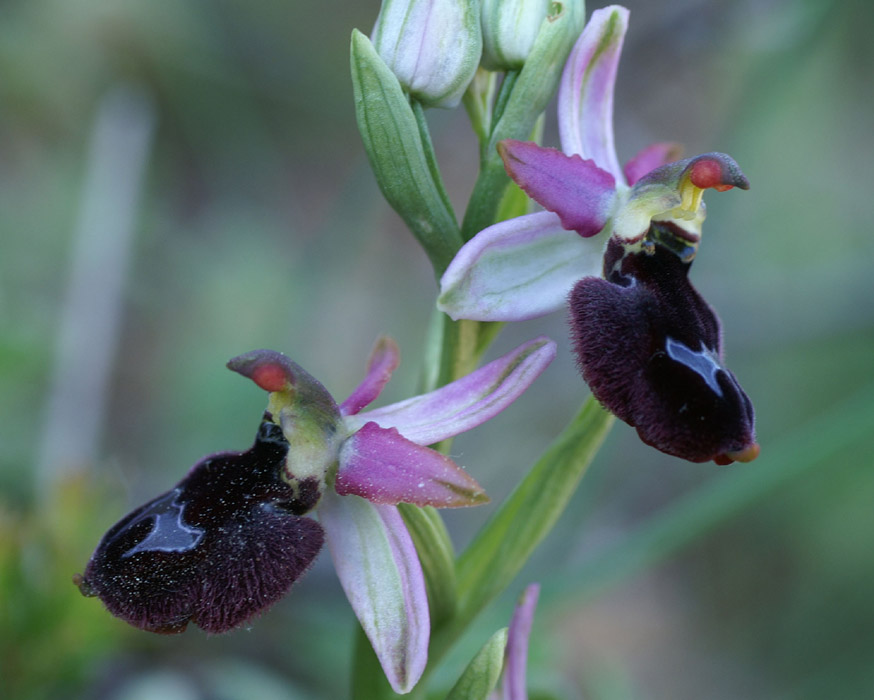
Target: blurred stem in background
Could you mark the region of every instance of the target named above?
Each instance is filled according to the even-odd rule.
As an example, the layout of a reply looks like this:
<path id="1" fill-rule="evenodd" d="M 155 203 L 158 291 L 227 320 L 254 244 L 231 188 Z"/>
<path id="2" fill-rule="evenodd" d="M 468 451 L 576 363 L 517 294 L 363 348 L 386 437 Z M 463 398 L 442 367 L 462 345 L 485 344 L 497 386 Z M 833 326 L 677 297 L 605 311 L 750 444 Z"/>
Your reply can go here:
<path id="1" fill-rule="evenodd" d="M 35 508 L 19 520 L 3 518 L 5 511 L 0 507 L 0 590 L 3 600 L 0 628 L 11 630 L 14 641 L 0 658 L 0 675 L 9 697 L 56 697 L 80 680 L 85 664 L 115 645 L 120 630 L 101 608 L 75 605 L 80 598 L 69 578 L 79 568 L 82 543 L 94 540 L 105 508 L 117 505 L 95 478 L 91 468 L 99 462 L 107 415 L 109 387 L 119 345 L 125 292 L 143 183 L 153 141 L 155 114 L 151 98 L 138 87 L 122 84 L 107 91 L 100 100 L 93 126 L 67 284 L 56 327 L 54 366 L 44 409 L 34 481 Z"/>
<path id="2" fill-rule="evenodd" d="M 55 483 L 96 463 L 106 420 L 108 388 L 119 344 L 126 278 L 129 270 L 141 191 L 153 137 L 155 116 L 151 98 L 141 89 L 128 85 L 120 85 L 107 92 L 100 102 L 92 133 L 78 223 L 75 232 L 67 287 L 59 317 L 54 366 L 47 401 L 36 471 L 37 494 L 48 494 Z"/>

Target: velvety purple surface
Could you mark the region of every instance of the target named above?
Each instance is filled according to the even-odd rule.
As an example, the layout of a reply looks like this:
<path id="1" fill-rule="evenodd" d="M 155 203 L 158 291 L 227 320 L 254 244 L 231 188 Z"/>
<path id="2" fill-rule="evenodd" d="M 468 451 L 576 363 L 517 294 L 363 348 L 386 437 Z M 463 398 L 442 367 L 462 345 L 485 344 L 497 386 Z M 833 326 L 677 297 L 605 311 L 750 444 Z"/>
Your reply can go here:
<path id="1" fill-rule="evenodd" d="M 576 285 L 570 297 L 570 320 L 575 350 L 582 373 L 597 399 L 618 417 L 636 428 L 642 440 L 662 451 L 695 462 L 703 462 L 746 449 L 755 443 L 753 406 L 733 374 L 723 365 L 720 326 L 717 316 L 687 280 L 690 265 L 659 243 L 652 253 L 626 253 L 620 244 L 612 240 L 604 260 L 605 279 L 586 278 Z"/>
<path id="2" fill-rule="evenodd" d="M 320 524 L 300 515 L 310 510 L 317 500 L 317 491 L 304 482 L 297 494 L 280 476 L 289 447 L 280 428 L 270 421 L 262 422 L 254 446 L 245 453 L 220 453 L 200 461 L 174 489 L 133 511 L 107 532 L 89 562 L 79 588 L 87 595 L 98 595 L 110 612 L 140 629 L 162 633 L 180 633 L 191 621 L 210 633 L 221 633 L 241 624 L 281 598 L 310 565 L 323 545 L 324 535 Z"/>

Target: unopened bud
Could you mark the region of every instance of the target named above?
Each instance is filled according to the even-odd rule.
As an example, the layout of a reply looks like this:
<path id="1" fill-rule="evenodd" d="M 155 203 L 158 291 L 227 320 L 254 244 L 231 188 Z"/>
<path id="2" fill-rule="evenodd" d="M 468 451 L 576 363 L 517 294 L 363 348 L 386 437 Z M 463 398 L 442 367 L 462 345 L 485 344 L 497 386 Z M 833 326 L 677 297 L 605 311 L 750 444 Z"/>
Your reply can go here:
<path id="1" fill-rule="evenodd" d="M 483 52 L 481 62 L 484 68 L 494 71 L 520 70 L 531 51 L 542 23 L 547 15 L 551 0 L 482 0 L 481 16 L 483 40 Z"/>
<path id="2" fill-rule="evenodd" d="M 426 106 L 456 107 L 479 65 L 482 48 L 482 41 L 478 0 L 384 0 L 373 31 L 372 41 L 380 56 L 391 69 L 407 92 Z"/>

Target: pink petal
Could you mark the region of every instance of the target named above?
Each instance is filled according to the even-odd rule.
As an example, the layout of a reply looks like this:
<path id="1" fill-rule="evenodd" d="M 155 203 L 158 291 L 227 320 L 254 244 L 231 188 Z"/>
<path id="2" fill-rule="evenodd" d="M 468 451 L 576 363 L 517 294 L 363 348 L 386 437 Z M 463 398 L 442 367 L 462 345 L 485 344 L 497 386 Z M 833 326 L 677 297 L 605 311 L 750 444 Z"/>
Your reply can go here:
<path id="1" fill-rule="evenodd" d="M 539 596 L 540 588 L 539 584 L 532 584 L 525 589 L 515 609 L 509 628 L 501 696 L 501 700 L 527 700 L 526 675 L 529 641 L 535 610 Z"/>
<path id="2" fill-rule="evenodd" d="M 640 151 L 624 165 L 624 174 L 629 185 L 633 185 L 642 177 L 656 168 L 675 161 L 679 159 L 682 153 L 682 146 L 674 142 L 657 142 L 646 147 Z"/>
<path id="3" fill-rule="evenodd" d="M 593 12 L 590 19 L 571 52 L 563 73 L 558 93 L 558 121 L 562 150 L 568 154 L 577 154 L 587 159 L 592 159 L 598 166 L 612 174 L 618 183 L 623 183 L 623 176 L 615 150 L 613 128 L 613 93 L 617 69 L 628 21 L 628 9 L 614 5 Z"/>
<path id="4" fill-rule="evenodd" d="M 521 395 L 555 357 L 555 342 L 542 336 L 520 346 L 511 352 L 464 377 L 432 392 L 381 408 L 346 418 L 345 422 L 352 430 L 359 429 L 367 422 L 373 421 L 383 428 L 395 427 L 408 440 L 421 445 L 433 444 L 471 429 L 497 415 Z"/>
<path id="5" fill-rule="evenodd" d="M 585 239 L 563 228 L 557 216 L 550 212 L 538 212 L 499 223 L 484 229 L 462 247 L 442 277 L 438 308 L 454 319 L 464 318 L 476 320 L 507 321 L 525 320 L 550 313 L 563 307 L 570 291 L 578 280 L 587 276 L 600 276 L 604 242 L 597 238 Z"/>
<path id="6" fill-rule="evenodd" d="M 426 665 L 430 632 L 430 621 L 424 577 L 416 549 L 401 516 L 394 506 L 377 506 L 357 496 L 340 496 L 329 491 L 323 495 L 318 512 L 339 579 L 353 609 L 370 641 L 392 687 L 398 693 L 408 693 L 418 681 Z"/>
<path id="7" fill-rule="evenodd" d="M 348 415 L 357 413 L 377 398 L 390 378 L 400 361 L 398 346 L 393 339 L 383 336 L 377 340 L 369 359 L 365 378 L 346 400 L 340 406 L 341 415 Z"/>
<path id="8" fill-rule="evenodd" d="M 412 442 L 401 436 L 395 428 L 380 428 L 375 422 L 369 422 L 345 442 L 340 454 L 340 464 L 335 485 L 336 491 L 341 495 L 357 494 L 375 504 L 390 505 L 405 502 L 421 506 L 450 507 L 474 505 L 489 501 L 478 483 L 448 457 L 435 451 Z"/>
<path id="9" fill-rule="evenodd" d="M 602 230 L 610 214 L 615 194 L 615 179 L 611 174 L 601 169 L 592 160 L 584 160 L 578 155 L 569 156 L 556 149 L 542 147 L 532 142 L 506 140 L 499 143 L 498 148 L 508 173 L 525 192 L 548 210 L 557 213 L 564 228 L 575 231 L 584 237 L 594 236 Z"/>

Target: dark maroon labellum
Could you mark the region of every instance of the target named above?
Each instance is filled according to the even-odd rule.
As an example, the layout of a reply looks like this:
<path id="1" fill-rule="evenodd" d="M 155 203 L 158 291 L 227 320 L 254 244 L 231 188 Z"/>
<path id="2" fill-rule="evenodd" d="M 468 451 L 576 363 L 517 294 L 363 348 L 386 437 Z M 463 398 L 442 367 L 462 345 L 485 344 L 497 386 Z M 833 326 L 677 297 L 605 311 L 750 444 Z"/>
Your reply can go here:
<path id="1" fill-rule="evenodd" d="M 577 283 L 570 296 L 570 318 L 574 345 L 581 371 L 596 398 L 618 417 L 636 428 L 643 442 L 669 454 L 695 462 L 714 460 L 724 464 L 736 459 L 747 461 L 759 453 L 754 436 L 754 411 L 751 403 L 732 373 L 723 365 L 720 324 L 714 312 L 687 280 L 691 261 L 683 233 L 669 223 L 653 222 L 644 251 L 628 252 L 616 241 L 610 240 L 604 259 L 604 279 L 587 278 Z"/>
<path id="2" fill-rule="evenodd" d="M 84 595 L 98 595 L 111 613 L 141 629 L 161 633 L 181 633 L 191 621 L 210 633 L 221 633 L 241 624 L 282 597 L 311 564 L 323 545 L 324 533 L 319 523 L 302 516 L 318 501 L 318 484 L 302 482 L 297 489 L 281 478 L 289 446 L 279 426 L 266 419 L 261 423 L 254 445 L 248 451 L 220 453 L 201 460 L 176 487 L 133 511 L 111 528 L 102 539 L 87 566 L 85 574 L 73 578 Z"/>

